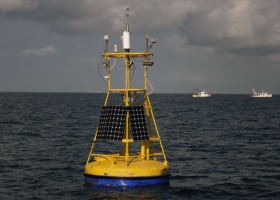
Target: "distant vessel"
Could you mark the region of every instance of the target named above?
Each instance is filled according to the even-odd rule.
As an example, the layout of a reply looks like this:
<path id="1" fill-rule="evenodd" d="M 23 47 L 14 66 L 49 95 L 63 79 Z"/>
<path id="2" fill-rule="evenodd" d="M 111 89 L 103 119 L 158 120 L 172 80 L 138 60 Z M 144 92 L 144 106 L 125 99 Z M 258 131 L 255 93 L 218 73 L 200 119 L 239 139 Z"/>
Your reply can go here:
<path id="1" fill-rule="evenodd" d="M 197 92 L 195 89 L 195 94 L 193 94 L 193 97 L 210 97 L 211 95 L 211 93 L 207 93 L 204 88 L 204 91 L 200 92 Z"/>
<path id="2" fill-rule="evenodd" d="M 253 87 L 253 91 L 254 95 L 253 93 L 252 97 L 272 97 L 272 94 L 267 93 L 269 92 L 265 93 L 263 91 L 262 89 L 262 93 L 257 93 L 254 89 Z"/>

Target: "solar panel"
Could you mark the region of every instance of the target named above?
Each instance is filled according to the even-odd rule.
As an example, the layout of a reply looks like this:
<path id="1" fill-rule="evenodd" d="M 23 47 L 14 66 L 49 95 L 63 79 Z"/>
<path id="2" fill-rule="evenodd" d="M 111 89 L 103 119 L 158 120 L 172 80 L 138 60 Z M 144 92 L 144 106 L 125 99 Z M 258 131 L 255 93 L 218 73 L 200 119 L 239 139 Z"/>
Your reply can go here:
<path id="1" fill-rule="evenodd" d="M 108 130 L 106 140 L 121 141 L 122 141 L 123 137 L 124 130 L 126 119 L 127 111 L 127 107 L 125 106 L 112 106 L 110 115 L 110 119 L 108 125 Z"/>
<path id="2" fill-rule="evenodd" d="M 107 133 L 109 121 L 110 119 L 110 110 L 111 112 L 110 106 L 103 106 L 101 112 L 99 122 L 97 136 L 97 138 L 95 139 L 100 140 L 106 140 Z"/>
<path id="3" fill-rule="evenodd" d="M 133 137 L 134 141 L 142 141 L 149 140 L 149 136 L 147 126 L 145 113 L 144 108 L 143 106 L 129 106 L 129 111 L 130 121 L 132 132 Z"/>
<path id="4" fill-rule="evenodd" d="M 112 105 L 110 106 L 103 106 L 101 112 L 98 128 L 97 136 L 96 139 L 99 140 L 107 140 L 122 141 L 124 130 L 125 122 L 127 111 L 127 107 L 125 106 L 118 106 Z"/>
<path id="5" fill-rule="evenodd" d="M 133 137 L 134 141 L 142 141 L 149 140 L 149 136 L 147 126 L 145 112 L 143 106 L 120 106 L 112 105 L 110 106 L 103 106 L 101 112 L 96 140 L 105 140 L 122 141 L 124 132 L 125 124 L 126 120 L 127 110 L 129 110 L 130 123 Z"/>

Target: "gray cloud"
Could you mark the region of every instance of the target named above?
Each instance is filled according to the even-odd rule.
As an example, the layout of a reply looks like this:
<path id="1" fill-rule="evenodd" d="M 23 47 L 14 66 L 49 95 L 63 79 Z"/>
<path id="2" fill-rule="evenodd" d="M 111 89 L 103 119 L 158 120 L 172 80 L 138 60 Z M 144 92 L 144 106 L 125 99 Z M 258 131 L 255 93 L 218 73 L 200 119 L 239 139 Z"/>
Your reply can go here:
<path id="1" fill-rule="evenodd" d="M 6 13 L 10 11 L 28 11 L 36 9 L 38 2 L 34 0 L 0 0 L 0 10 L 2 13 Z"/>
<path id="2" fill-rule="evenodd" d="M 29 10 L 16 8 L 5 11 L 2 8 L 4 4 L 11 0 L 2 0 L 0 3 L 0 12 L 2 12 L 2 16 L 13 19 L 27 19 L 42 22 L 47 22 L 51 24 L 52 29 L 60 33 L 67 34 L 92 34 L 104 31 L 109 32 L 118 33 L 122 32 L 126 21 L 124 14 L 124 8 L 129 7 L 130 9 L 130 16 L 129 20 L 134 23 L 135 28 L 132 30 L 139 32 L 149 32 L 167 30 L 182 25 L 184 17 L 189 11 L 195 9 L 195 3 L 192 1 L 182 1 L 178 0 L 170 1 L 166 0 L 158 1 L 154 1 L 144 0 L 140 1 L 120 0 L 119 1 L 111 0 L 102 1 L 96 0 L 54 0 L 28 0 L 32 5 L 36 5 L 36 8 Z M 17 0 L 18 4 L 25 2 L 25 0 Z"/>
<path id="3" fill-rule="evenodd" d="M 49 46 L 44 48 L 38 49 L 28 49 L 21 51 L 21 53 L 20 54 L 24 56 L 46 56 L 54 54 L 57 54 L 58 53 L 56 49 L 52 46 Z"/>
<path id="4" fill-rule="evenodd" d="M 204 46 L 215 47 L 216 52 L 225 52 L 238 55 L 259 55 L 263 56 L 275 53 L 280 52 L 280 1 L 245 0 L 233 1 L 204 1 L 202 6 L 194 12 L 189 12 L 186 19 L 184 20 L 184 24 L 181 28 L 181 34 L 187 38 L 187 44 L 197 46 Z"/>
<path id="5" fill-rule="evenodd" d="M 145 0 L 138 1 L 126 0 L 108 0 L 104 1 L 84 0 L 0 0 L 1 34 L 0 40 L 1 44 L 0 51 L 1 64 L 0 83 L 0 91 L 51 91 L 55 92 L 64 91 L 70 92 L 99 91 L 106 91 L 107 87 L 99 77 L 97 70 L 104 47 L 103 34 L 108 34 L 110 39 L 109 51 L 113 51 L 113 44 L 122 45 L 119 36 L 125 28 L 126 18 L 123 12 L 124 8 L 129 7 L 131 12 L 129 17 L 130 29 L 132 33 L 131 45 L 135 51 L 145 50 L 145 34 L 152 38 L 156 37 L 158 41 L 151 51 L 155 56 L 151 59 L 155 64 L 149 71 L 149 80 L 153 85 L 155 92 L 193 92 L 193 88 L 199 88 L 214 91 L 240 93 L 251 93 L 252 86 L 258 90 L 264 89 L 274 93 L 279 93 L 280 54 L 279 49 L 279 18 L 279 2 L 275 0 L 264 1 L 256 0 L 166 0 L 157 1 Z M 122 71 L 112 70 L 112 82 L 115 88 L 124 87 Z M 132 84 L 142 87 L 143 72 L 141 63 L 135 63 L 137 67 Z M 102 76 L 106 75 L 106 69 L 100 66 L 100 72 Z M 118 68 L 122 68 L 124 62 L 120 60 Z"/>
<path id="6" fill-rule="evenodd" d="M 98 33 L 121 33 L 125 26 L 126 20 L 124 14 L 124 8 L 129 7 L 131 12 L 129 19 L 133 31 L 139 33 L 163 32 L 176 29 L 180 29 L 181 36 L 184 38 L 186 46 L 209 47 L 213 52 L 222 54 L 225 53 L 236 55 L 251 55 L 267 56 L 280 53 L 280 1 L 276 0 L 264 1 L 266 0 L 211 0 L 207 1 L 203 0 L 175 0 L 171 1 L 167 0 L 155 1 L 145 0 L 139 1 L 121 0 L 117 1 L 113 0 L 100 1 L 96 0 L 6 0 L 0 0 L 0 11 L 3 17 L 11 19 L 25 19 L 39 22 L 40 23 L 50 24 L 52 30 L 59 33 L 67 35 L 74 35 L 85 34 L 90 35 Z"/>

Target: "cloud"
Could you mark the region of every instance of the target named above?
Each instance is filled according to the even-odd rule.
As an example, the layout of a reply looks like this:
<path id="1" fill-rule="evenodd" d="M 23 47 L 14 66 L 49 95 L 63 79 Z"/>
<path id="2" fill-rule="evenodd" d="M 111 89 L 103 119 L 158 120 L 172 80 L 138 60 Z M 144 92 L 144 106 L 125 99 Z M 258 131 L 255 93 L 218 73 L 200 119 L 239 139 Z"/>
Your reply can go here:
<path id="1" fill-rule="evenodd" d="M 250 55 L 265 56 L 273 53 L 280 52 L 280 11 L 280 1 L 274 0 L 269 1 L 255 0 L 240 0 L 218 1 L 197 1 L 204 4 L 194 12 L 189 12 L 181 29 L 181 34 L 187 38 L 187 44 L 195 46 L 205 46 L 214 47 L 217 52 L 225 53 L 223 52 L 239 55 Z"/>
<path id="2" fill-rule="evenodd" d="M 28 49 L 21 51 L 21 53 L 20 54 L 24 56 L 46 56 L 54 54 L 57 54 L 58 53 L 56 49 L 52 46 L 49 46 L 44 48 L 38 49 Z"/>
<path id="3" fill-rule="evenodd" d="M 130 28 L 133 32 L 149 34 L 155 32 L 159 34 L 179 30 L 182 38 L 187 46 L 202 47 L 218 54 L 226 54 L 248 56 L 265 56 L 280 53 L 280 0 L 226 0 L 171 0 L 152 1 L 148 0 L 135 1 L 127 0 L 108 0 L 104 1 L 92 0 L 0 0 L 0 12 L 2 18 L 30 20 L 49 25 L 53 31 L 67 35 L 91 35 L 103 33 L 120 33 L 124 31 L 126 22 L 126 18 L 124 14 L 124 8 L 130 7 Z"/>
<path id="4" fill-rule="evenodd" d="M 209 55 L 210 54 L 216 53 L 215 48 L 214 48 L 210 46 L 198 46 L 186 45 L 187 43 L 187 38 L 179 34 L 171 34 L 173 35 L 168 35 L 168 36 L 164 38 L 165 43 L 164 44 L 167 49 L 171 49 L 173 53 L 179 55 L 177 56 L 184 57 L 188 56 L 192 57 L 195 56 L 204 57 Z"/>
<path id="5" fill-rule="evenodd" d="M 63 34 L 93 34 L 106 31 L 107 32 L 119 33 L 124 31 L 126 22 L 126 18 L 124 14 L 124 9 L 129 6 L 130 12 L 129 22 L 135 32 L 145 32 L 143 33 L 166 30 L 183 25 L 183 19 L 189 11 L 195 9 L 195 1 L 189 1 L 175 0 L 171 1 L 165 0 L 157 1 L 144 0 L 140 1 L 120 0 L 116 1 L 112 0 L 101 1 L 97 0 L 54 0 L 28 0 L 26 1 L 34 4 L 36 3 L 36 8 L 31 10 L 21 9 L 15 7 L 8 10 L 9 12 L 2 13 L 2 17 L 14 19 L 26 19 L 41 22 L 50 23 L 53 30 Z M 18 2 L 18 4 L 25 4 L 26 0 L 12 0 Z M 0 0 L 0 4 L 4 5 L 11 0 L 4 0 Z"/>
<path id="6" fill-rule="evenodd" d="M 276 54 L 272 54 L 267 56 L 269 60 L 273 62 L 278 63 L 280 64 L 280 53 Z"/>
<path id="7" fill-rule="evenodd" d="M 9 12 L 10 11 L 26 11 L 35 10 L 38 3 L 36 0 L 0 0 L 0 12 L 5 13 Z"/>

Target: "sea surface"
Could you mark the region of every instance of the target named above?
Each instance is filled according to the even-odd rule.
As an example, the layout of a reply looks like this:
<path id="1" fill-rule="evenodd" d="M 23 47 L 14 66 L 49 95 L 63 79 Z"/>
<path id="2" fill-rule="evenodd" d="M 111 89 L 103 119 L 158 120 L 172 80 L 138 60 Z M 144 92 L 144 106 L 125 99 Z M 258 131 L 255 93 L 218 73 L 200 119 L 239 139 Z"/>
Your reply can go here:
<path id="1" fill-rule="evenodd" d="M 107 94 L 73 93 L 0 93 L 0 199 L 136 199 L 266 199 L 280 199 L 280 95 L 275 95 L 271 98 L 253 98 L 249 95 L 232 95 L 214 94 L 209 98 L 192 98 L 191 94 L 151 94 L 150 99 L 157 124 L 172 175 L 168 185 L 157 186 L 112 188 L 102 187 L 87 187 L 84 183 L 84 169 L 98 123 L 101 109 Z M 120 146 L 120 142 L 96 142 L 95 153 L 102 153 L 111 152 Z M 123 105 L 120 94 L 111 94 L 108 104 L 115 105 Z"/>

